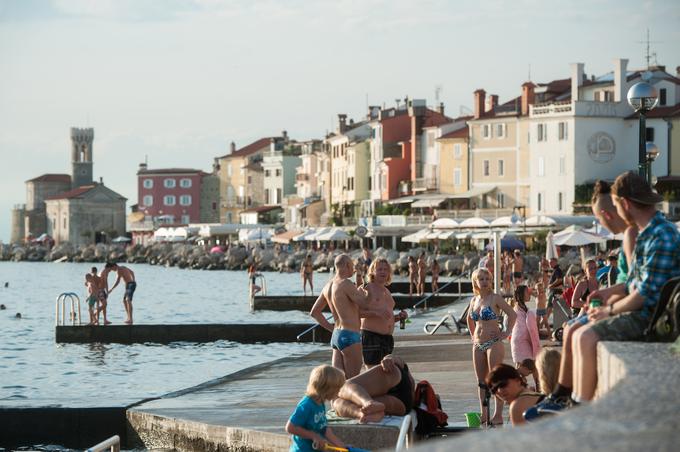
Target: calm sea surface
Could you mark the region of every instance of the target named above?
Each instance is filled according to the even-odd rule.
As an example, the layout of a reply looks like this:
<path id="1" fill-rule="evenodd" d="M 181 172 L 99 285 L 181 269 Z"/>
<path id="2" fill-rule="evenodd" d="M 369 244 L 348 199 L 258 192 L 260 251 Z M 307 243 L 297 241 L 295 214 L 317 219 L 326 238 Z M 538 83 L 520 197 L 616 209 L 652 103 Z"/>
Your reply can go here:
<path id="1" fill-rule="evenodd" d="M 123 345 L 119 344 L 56 344 L 54 335 L 55 315 L 55 299 L 60 293 L 72 291 L 81 295 L 81 317 L 87 323 L 87 306 L 85 302 L 84 276 L 93 264 L 0 262 L 0 302 L 8 308 L 0 312 L 0 407 L 36 407 L 51 406 L 76 407 L 119 406 L 193 386 L 247 367 L 288 356 L 300 355 L 319 349 L 319 345 L 286 343 L 259 345 L 243 345 L 226 341 L 203 344 L 177 343 L 168 345 L 148 344 Z M 247 297 L 247 272 L 181 270 L 174 268 L 130 264 L 138 282 L 133 302 L 135 323 L 145 324 L 282 322 L 310 322 L 309 316 L 302 312 L 250 312 Z M 269 293 L 278 295 L 301 293 L 299 274 L 265 273 Z M 112 294 L 108 306 L 108 318 L 115 324 L 122 324 L 125 317 L 122 301 L 123 287 L 119 286 Z M 315 274 L 315 283 L 320 287 L 328 278 L 329 274 Z M 110 274 L 110 286 L 115 281 Z M 14 318 L 19 311 L 21 319 Z"/>

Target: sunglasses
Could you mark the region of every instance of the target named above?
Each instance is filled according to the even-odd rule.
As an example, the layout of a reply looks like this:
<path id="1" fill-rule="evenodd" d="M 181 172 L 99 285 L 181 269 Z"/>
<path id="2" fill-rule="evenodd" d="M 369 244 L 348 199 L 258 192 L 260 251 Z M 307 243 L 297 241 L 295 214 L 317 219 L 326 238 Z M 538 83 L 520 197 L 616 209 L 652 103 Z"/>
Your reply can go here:
<path id="1" fill-rule="evenodd" d="M 507 386 L 508 384 L 508 380 L 502 380 L 492 385 L 490 389 L 491 394 L 495 394 L 501 389 Z"/>

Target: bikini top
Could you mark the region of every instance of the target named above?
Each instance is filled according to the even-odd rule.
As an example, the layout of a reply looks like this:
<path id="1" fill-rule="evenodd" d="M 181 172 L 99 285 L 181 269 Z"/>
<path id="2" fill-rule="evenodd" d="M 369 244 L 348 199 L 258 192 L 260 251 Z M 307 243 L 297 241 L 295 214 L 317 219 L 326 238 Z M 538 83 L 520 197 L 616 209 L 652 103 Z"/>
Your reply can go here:
<path id="1" fill-rule="evenodd" d="M 476 322 L 480 320 L 488 321 L 489 320 L 497 320 L 498 317 L 491 307 L 487 305 L 481 308 L 480 313 L 473 311 L 470 315 L 471 319 Z"/>

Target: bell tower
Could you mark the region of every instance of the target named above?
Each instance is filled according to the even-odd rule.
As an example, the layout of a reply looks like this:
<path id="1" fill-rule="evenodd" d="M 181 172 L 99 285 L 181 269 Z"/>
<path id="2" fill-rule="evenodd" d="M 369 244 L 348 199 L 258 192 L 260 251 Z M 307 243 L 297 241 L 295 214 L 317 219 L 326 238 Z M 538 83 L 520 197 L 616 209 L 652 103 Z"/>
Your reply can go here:
<path id="1" fill-rule="evenodd" d="M 91 185 L 93 181 L 93 172 L 92 149 L 94 134 L 94 128 L 71 128 L 71 135 L 72 147 L 71 151 L 72 169 L 72 188 L 75 188 L 86 185 Z"/>

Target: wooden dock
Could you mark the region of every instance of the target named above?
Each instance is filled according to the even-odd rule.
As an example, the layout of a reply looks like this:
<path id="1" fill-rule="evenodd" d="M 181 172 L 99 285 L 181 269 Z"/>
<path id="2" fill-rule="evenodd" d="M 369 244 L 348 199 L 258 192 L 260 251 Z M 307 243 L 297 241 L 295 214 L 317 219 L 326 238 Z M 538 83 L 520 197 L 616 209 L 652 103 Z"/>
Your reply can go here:
<path id="1" fill-rule="evenodd" d="M 318 296 L 291 296 L 283 295 L 277 296 L 271 295 L 255 296 L 254 299 L 252 309 L 257 310 L 287 311 L 294 310 L 306 312 L 310 311 Z M 426 303 L 426 308 L 439 307 L 451 304 L 457 301 L 461 298 L 456 294 L 444 294 L 431 297 Z M 422 297 L 394 294 L 393 297 L 395 301 L 395 309 L 410 309 L 423 298 Z M 462 297 L 470 296 L 473 294 L 467 294 L 463 293 Z M 425 307 L 423 304 L 419 307 Z"/>

